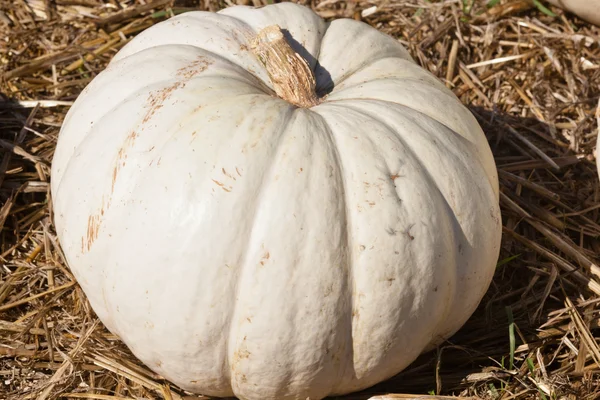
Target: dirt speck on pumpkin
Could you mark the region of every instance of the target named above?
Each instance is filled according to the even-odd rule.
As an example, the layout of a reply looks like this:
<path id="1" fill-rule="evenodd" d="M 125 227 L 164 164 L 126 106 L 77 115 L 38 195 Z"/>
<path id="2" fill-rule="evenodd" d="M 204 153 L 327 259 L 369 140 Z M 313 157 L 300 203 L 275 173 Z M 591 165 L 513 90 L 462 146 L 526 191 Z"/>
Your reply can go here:
<path id="1" fill-rule="evenodd" d="M 267 251 L 263 256 L 260 262 L 261 265 L 264 266 L 266 262 L 270 257 L 270 253 Z"/>
<path id="2" fill-rule="evenodd" d="M 415 238 L 410 232 L 411 228 L 415 225 L 413 224 L 411 224 L 404 232 L 404 233 L 412 242 Z"/>
<path id="3" fill-rule="evenodd" d="M 243 359 L 248 359 L 251 355 L 251 354 L 248 350 L 244 348 L 245 349 L 240 349 L 235 352 L 234 355 L 234 359 L 237 361 L 239 361 Z"/>

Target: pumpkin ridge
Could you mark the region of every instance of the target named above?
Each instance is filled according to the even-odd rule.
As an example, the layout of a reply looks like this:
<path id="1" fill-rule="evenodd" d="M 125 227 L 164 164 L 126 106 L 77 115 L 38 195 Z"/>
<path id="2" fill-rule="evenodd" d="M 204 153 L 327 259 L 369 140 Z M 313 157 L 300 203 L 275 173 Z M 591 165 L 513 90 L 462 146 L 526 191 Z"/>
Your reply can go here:
<path id="1" fill-rule="evenodd" d="M 225 346 L 224 372 L 228 378 L 232 392 L 237 395 L 236 391 L 233 384 L 233 363 L 231 359 L 234 355 L 231 351 L 232 347 L 232 343 L 235 343 L 234 330 L 236 327 L 237 319 L 239 318 L 240 290 L 241 283 L 251 265 L 249 258 L 249 249 L 255 229 L 259 206 L 269 179 L 273 174 L 274 162 L 282 144 L 281 138 L 286 134 L 291 121 L 294 120 L 295 110 L 291 110 L 287 115 L 280 128 L 275 131 L 278 132 L 275 149 L 271 156 L 270 164 L 264 172 L 256 193 L 254 201 L 252 220 L 250 224 L 252 228 L 241 253 L 243 254 L 233 291 L 235 298 L 232 309 L 230 311 L 229 324 L 226 337 Z"/>
<path id="2" fill-rule="evenodd" d="M 348 290 L 348 298 L 347 313 L 350 317 L 348 319 L 349 323 L 348 332 L 350 332 L 350 342 L 346 345 L 351 347 L 349 351 L 351 359 L 342 364 L 346 367 L 339 371 L 339 380 L 331 386 L 330 394 L 336 393 L 340 385 L 343 385 L 346 374 L 346 369 L 353 367 L 354 342 L 352 336 L 354 320 L 354 297 L 356 293 L 354 274 L 353 269 L 354 265 L 353 260 L 353 249 L 351 245 L 351 216 L 348 210 L 346 192 L 347 185 L 344 165 L 339 150 L 339 146 L 327 119 L 317 112 L 309 110 L 320 118 L 326 128 L 327 134 L 335 152 L 335 162 L 339 170 L 342 186 L 342 192 L 340 196 L 343 202 L 345 212 L 344 225 L 346 235 L 346 258 L 347 262 L 346 269 L 346 286 Z M 352 371 L 353 379 L 355 376 L 354 370 Z"/>

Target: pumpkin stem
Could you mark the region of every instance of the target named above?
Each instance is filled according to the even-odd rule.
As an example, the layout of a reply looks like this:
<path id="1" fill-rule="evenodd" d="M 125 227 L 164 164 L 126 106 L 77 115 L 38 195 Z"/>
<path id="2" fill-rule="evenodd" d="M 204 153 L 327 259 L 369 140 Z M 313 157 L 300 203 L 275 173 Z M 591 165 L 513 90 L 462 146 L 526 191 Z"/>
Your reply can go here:
<path id="1" fill-rule="evenodd" d="M 306 60 L 294 51 L 285 38 L 281 29 L 278 25 L 271 25 L 261 30 L 252 43 L 252 49 L 254 53 L 265 66 L 276 92 L 279 97 L 299 107 L 308 108 L 317 105 L 319 101 L 315 88 L 315 78 Z"/>

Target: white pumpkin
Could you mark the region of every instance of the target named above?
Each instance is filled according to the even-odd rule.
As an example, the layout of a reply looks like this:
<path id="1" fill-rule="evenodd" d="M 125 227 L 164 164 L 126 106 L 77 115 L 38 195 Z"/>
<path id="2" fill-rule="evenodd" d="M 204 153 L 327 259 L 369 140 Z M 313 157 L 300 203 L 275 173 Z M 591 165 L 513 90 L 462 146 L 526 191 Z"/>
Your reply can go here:
<path id="1" fill-rule="evenodd" d="M 473 116 L 443 84 L 416 64 L 399 42 L 358 21 L 342 19 L 327 23 L 309 9 L 289 2 L 260 8 L 236 6 L 217 13 L 189 12 L 156 25 L 134 38 L 84 90 L 71 109 L 60 132 L 52 170 L 52 189 L 56 227 L 67 261 L 98 316 L 150 368 L 188 391 L 217 396 L 237 396 L 243 399 L 314 399 L 361 390 L 397 374 L 425 350 L 436 346 L 460 328 L 476 308 L 491 282 L 499 252 L 501 232 L 497 175 L 489 144 Z M 314 72 L 319 99 L 312 95 Z"/>

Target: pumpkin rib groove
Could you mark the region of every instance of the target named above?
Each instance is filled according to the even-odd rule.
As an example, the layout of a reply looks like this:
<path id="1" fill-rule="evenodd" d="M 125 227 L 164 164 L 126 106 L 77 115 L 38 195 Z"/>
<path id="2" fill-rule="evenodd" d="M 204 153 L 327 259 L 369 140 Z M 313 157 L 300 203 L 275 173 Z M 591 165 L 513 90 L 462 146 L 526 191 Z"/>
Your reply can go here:
<path id="1" fill-rule="evenodd" d="M 351 234 L 352 232 L 351 228 L 352 224 L 351 217 L 348 208 L 346 193 L 347 188 L 346 175 L 338 144 L 334 134 L 326 118 L 317 112 L 311 110 L 311 112 L 319 116 L 326 128 L 327 134 L 335 152 L 335 162 L 340 173 L 342 188 L 342 193 L 340 197 L 342 199 L 345 212 L 345 222 L 344 226 L 346 234 L 346 256 L 347 264 L 346 285 L 348 292 L 348 303 L 346 311 L 350 317 L 348 318 L 349 324 L 348 331 L 352 333 L 353 331 L 354 317 L 353 313 L 354 307 L 354 298 L 356 291 L 353 268 L 354 268 L 353 255 L 353 250 Z M 332 386 L 330 393 L 336 393 L 339 385 L 343 385 L 346 374 L 346 370 L 340 371 L 338 382 Z M 353 338 L 351 333 L 351 340 L 349 344 L 350 348 L 350 355 L 351 359 L 344 363 L 346 369 L 351 367 L 353 369 L 353 357 L 354 353 L 353 346 Z M 353 379 L 356 374 L 352 372 Z"/>
<path id="2" fill-rule="evenodd" d="M 397 137 L 410 154 L 422 167 L 426 175 L 427 179 L 435 189 L 444 207 L 448 211 L 444 214 L 452 229 L 452 237 L 449 242 L 459 242 L 457 235 L 462 239 L 468 242 L 464 233 L 462 225 L 458 219 L 454 210 L 447 199 L 446 194 L 442 192 L 433 175 L 430 171 L 427 165 L 414 149 L 403 139 L 399 132 L 383 120 L 382 116 L 376 117 L 365 111 L 364 115 L 369 116 L 373 121 L 381 124 L 393 135 Z M 443 303 L 444 311 L 442 312 L 443 318 L 439 319 L 435 329 L 433 331 L 432 339 L 439 335 L 439 326 L 443 326 L 446 322 L 452 302 Z M 451 275 L 453 279 L 449 286 L 451 289 L 456 287 L 458 269 L 459 265 L 458 255 L 453 247 L 452 251 L 455 269 Z M 428 130 L 420 124 L 417 118 L 410 122 L 419 126 L 424 131 Z M 447 126 L 446 128 L 461 139 L 465 139 Z M 455 291 L 452 289 L 451 298 L 455 297 Z M 398 105 L 403 108 L 409 108 L 402 105 Z M 443 125 L 438 121 L 434 119 L 438 124 Z M 410 109 L 411 112 L 415 110 Z"/>
<path id="3" fill-rule="evenodd" d="M 252 219 L 250 223 L 252 227 L 243 250 L 240 252 L 243 254 L 233 291 L 235 298 L 232 309 L 230 312 L 229 325 L 227 328 L 227 338 L 225 342 L 225 373 L 229 378 L 231 390 L 237 395 L 234 385 L 232 370 L 233 368 L 233 363 L 230 356 L 232 345 L 235 341 L 234 332 L 240 312 L 239 308 L 240 300 L 239 296 L 241 283 L 250 268 L 249 255 L 249 249 L 252 242 L 252 237 L 254 233 L 258 214 L 258 208 L 264 195 L 269 178 L 273 175 L 274 166 L 276 157 L 281 148 L 282 140 L 295 116 L 295 109 L 288 109 L 288 113 L 280 128 L 275 131 L 278 132 L 275 148 L 271 156 L 270 164 L 266 169 L 263 174 L 254 199 L 254 206 L 252 210 Z"/>
<path id="4" fill-rule="evenodd" d="M 141 177 L 147 173 L 151 173 L 151 170 L 141 169 L 135 179 L 132 180 L 132 187 L 126 192 L 121 192 L 121 196 L 113 198 L 113 201 L 123 201 L 127 202 L 131 199 L 136 197 L 136 191 L 140 184 L 146 180 Z M 229 101 L 233 98 L 239 100 L 244 98 L 269 96 L 259 90 L 256 93 L 238 94 L 225 98 L 221 98 L 212 103 L 214 105 L 224 102 Z M 173 137 L 177 135 L 181 130 L 177 127 L 172 127 L 174 128 L 170 135 L 165 135 L 162 144 L 158 144 L 153 151 L 159 154 L 163 151 L 164 146 L 168 144 Z M 115 215 L 108 210 L 110 209 L 105 209 L 103 217 L 105 219 L 119 218 L 121 215 Z M 125 102 L 129 101 L 139 95 L 137 91 L 121 102 L 114 107 L 117 108 L 122 107 Z M 74 167 L 71 163 L 76 159 L 72 155 L 67 166 L 66 171 L 75 171 L 79 168 Z M 105 323 L 110 323 L 115 329 L 115 333 L 120 335 L 122 331 L 122 327 L 115 325 L 115 322 L 105 321 Z M 93 135 L 89 134 L 84 135 L 84 140 L 78 146 L 84 145 L 87 140 L 93 140 Z M 100 126 L 101 120 L 110 116 L 113 112 L 107 112 L 97 121 L 95 125 Z M 153 85 L 147 85 L 140 91 L 147 92 L 151 92 Z M 64 179 L 59 184 L 59 189 L 56 193 L 66 192 L 66 190 L 59 191 L 65 181 Z M 106 280 L 98 283 L 102 287 L 107 286 Z M 277 101 L 283 103 L 283 100 L 270 96 L 267 98 L 277 99 Z M 161 81 L 161 87 L 167 86 L 164 81 Z M 101 274 L 102 279 L 106 278 L 107 274 Z M 138 169 L 132 169 L 133 173 L 138 173 Z M 115 312 L 114 308 L 110 308 L 111 312 Z M 108 184 L 108 190 L 110 190 L 110 184 Z M 96 207 L 100 207 L 99 203 Z M 93 201 L 93 198 L 88 201 Z"/>

